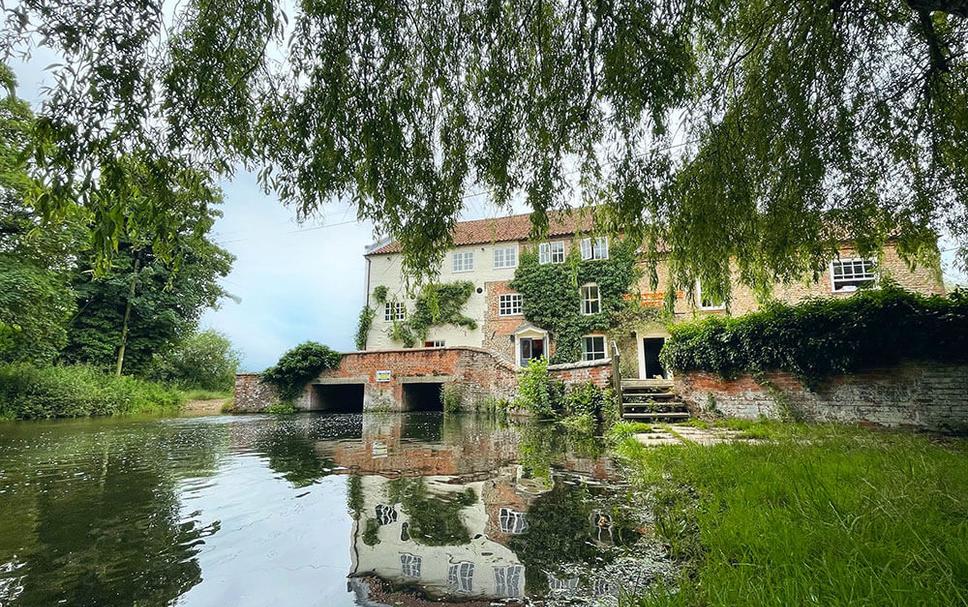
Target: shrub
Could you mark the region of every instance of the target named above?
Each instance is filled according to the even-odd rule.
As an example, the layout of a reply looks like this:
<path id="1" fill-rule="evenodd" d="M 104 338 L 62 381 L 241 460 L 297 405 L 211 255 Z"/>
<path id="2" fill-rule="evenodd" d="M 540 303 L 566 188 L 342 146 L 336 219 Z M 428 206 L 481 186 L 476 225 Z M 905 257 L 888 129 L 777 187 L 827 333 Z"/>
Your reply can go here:
<path id="1" fill-rule="evenodd" d="M 369 306 L 364 306 L 361 310 L 358 321 L 357 332 L 355 338 L 355 346 L 357 350 L 365 350 L 368 336 L 375 314 L 374 309 Z"/>
<path id="2" fill-rule="evenodd" d="M 0 417 L 24 419 L 146 413 L 179 410 L 184 398 L 178 391 L 160 384 L 126 376 L 116 377 L 87 366 L 62 366 L 38 367 L 28 364 L 0 365 Z"/>
<path id="3" fill-rule="evenodd" d="M 277 363 L 262 373 L 262 380 L 275 387 L 283 401 L 290 402 L 298 396 L 307 383 L 323 371 L 337 367 L 341 359 L 341 354 L 321 344 L 314 342 L 305 342 L 284 353 Z"/>
<path id="4" fill-rule="evenodd" d="M 608 417 L 607 410 L 614 399 L 613 391 L 608 388 L 603 389 L 590 382 L 573 385 L 564 396 L 564 410 L 566 415 L 588 415 L 598 419 L 604 419 Z"/>
<path id="5" fill-rule="evenodd" d="M 441 391 L 441 402 L 444 413 L 452 413 L 461 412 L 464 398 L 464 391 L 462 386 L 452 383 L 447 383 Z"/>
<path id="6" fill-rule="evenodd" d="M 227 391 L 233 386 L 236 372 L 240 363 L 239 353 L 232 348 L 232 344 L 224 334 L 213 329 L 195 333 L 179 343 L 169 352 L 154 359 L 150 373 L 152 378 L 174 384 L 182 388 L 215 391 Z"/>
<path id="7" fill-rule="evenodd" d="M 956 291 L 948 296 L 927 296 L 913 293 L 889 283 L 878 289 L 866 290 L 844 299 L 813 299 L 794 305 L 773 302 L 757 312 L 734 318 L 713 317 L 697 322 L 673 325 L 661 355 L 665 366 L 678 371 L 709 371 L 728 377 L 744 372 L 787 371 L 807 380 L 865 368 L 893 365 L 905 360 L 927 360 L 941 362 L 960 362 L 968 360 L 968 291 Z"/>
<path id="8" fill-rule="evenodd" d="M 277 402 L 279 403 L 274 403 L 266 407 L 263 411 L 264 413 L 282 415 L 294 414 L 297 411 L 294 405 L 289 402 Z"/>
<path id="9" fill-rule="evenodd" d="M 552 418 L 556 416 L 561 406 L 564 385 L 551 379 L 548 370 L 548 360 L 543 357 L 538 359 L 532 359 L 525 370 L 520 374 L 518 384 L 518 393 L 515 401 L 515 405 L 528 411 L 534 416 L 544 418 Z"/>

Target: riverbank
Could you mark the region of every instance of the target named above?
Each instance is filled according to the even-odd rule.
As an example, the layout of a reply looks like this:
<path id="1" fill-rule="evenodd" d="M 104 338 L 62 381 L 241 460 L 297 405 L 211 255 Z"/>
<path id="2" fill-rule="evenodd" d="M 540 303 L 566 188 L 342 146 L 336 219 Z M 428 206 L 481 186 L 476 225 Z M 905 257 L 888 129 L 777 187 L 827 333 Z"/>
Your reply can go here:
<path id="1" fill-rule="evenodd" d="M 140 414 L 178 414 L 186 400 L 182 392 L 162 384 L 125 376 L 115 376 L 87 366 L 56 366 L 38 367 L 27 364 L 0 365 L 0 419 L 33 419 Z"/>
<path id="2" fill-rule="evenodd" d="M 675 587 L 640 599 L 640 606 L 730 605 L 968 605 L 968 441 L 833 425 L 786 424 L 775 422 L 730 422 L 721 424 L 739 432 L 734 440 L 704 446 L 688 440 L 649 448 L 632 433 L 620 438 L 613 448 L 627 464 L 636 483 L 648 490 L 655 517 L 655 532 L 683 568 Z"/>

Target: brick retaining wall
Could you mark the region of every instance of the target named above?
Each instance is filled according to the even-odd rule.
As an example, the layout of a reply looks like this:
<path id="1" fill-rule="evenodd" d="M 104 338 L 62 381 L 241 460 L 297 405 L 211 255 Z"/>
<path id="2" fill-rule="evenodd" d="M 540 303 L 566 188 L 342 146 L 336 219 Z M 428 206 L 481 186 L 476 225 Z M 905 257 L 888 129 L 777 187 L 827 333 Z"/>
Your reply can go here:
<path id="1" fill-rule="evenodd" d="M 875 369 L 828 378 L 810 389 L 790 373 L 768 372 L 759 381 L 748 374 L 729 381 L 709 373 L 677 373 L 674 379 L 677 392 L 695 413 L 708 413 L 711 406 L 718 412 L 729 417 L 754 418 L 761 416 L 776 418 L 791 414 L 813 421 L 832 421 L 848 423 L 867 423 L 885 426 L 907 426 L 931 430 L 950 430 L 963 431 L 968 428 L 968 365 L 904 364 L 895 368 Z"/>
<path id="2" fill-rule="evenodd" d="M 551 377 L 570 385 L 590 382 L 601 388 L 610 387 L 612 379 L 611 359 L 606 359 L 563 364 L 549 365 L 548 370 Z"/>

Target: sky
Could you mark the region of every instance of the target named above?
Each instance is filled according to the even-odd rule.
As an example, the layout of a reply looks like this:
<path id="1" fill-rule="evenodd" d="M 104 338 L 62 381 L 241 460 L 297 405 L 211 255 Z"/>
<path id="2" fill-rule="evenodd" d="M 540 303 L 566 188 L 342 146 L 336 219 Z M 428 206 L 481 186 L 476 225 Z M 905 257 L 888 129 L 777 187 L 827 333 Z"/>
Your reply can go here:
<path id="1" fill-rule="evenodd" d="M 376 239 L 371 224 L 357 222 L 355 210 L 337 201 L 326 208 L 322 216 L 299 225 L 295 222 L 295 211 L 284 207 L 274 195 L 263 193 L 253 173 L 238 171 L 233 179 L 220 182 L 224 194 L 223 217 L 216 222 L 212 239 L 236 256 L 231 273 L 223 280 L 223 286 L 233 297 L 224 300 L 218 309 L 206 311 L 199 328 L 217 330 L 227 335 L 242 356 L 241 371 L 260 371 L 271 365 L 288 349 L 306 340 L 318 341 L 340 351 L 352 350 L 358 315 L 365 300 L 364 285 L 365 275 L 364 248 Z M 36 49 L 29 63 L 15 63 L 11 65 L 18 77 L 18 95 L 38 108 L 42 99 L 42 87 L 49 77 L 42 67 L 53 63 L 56 57 L 41 47 Z M 498 216 L 503 213 L 488 202 L 484 196 L 468 200 L 461 219 L 473 219 Z M 942 252 L 946 282 L 968 284 L 965 276 L 952 269 L 952 251 Z M 518 202 L 513 210 L 522 213 L 524 205 Z M 952 249 L 952 244 L 942 241 L 941 249 Z"/>

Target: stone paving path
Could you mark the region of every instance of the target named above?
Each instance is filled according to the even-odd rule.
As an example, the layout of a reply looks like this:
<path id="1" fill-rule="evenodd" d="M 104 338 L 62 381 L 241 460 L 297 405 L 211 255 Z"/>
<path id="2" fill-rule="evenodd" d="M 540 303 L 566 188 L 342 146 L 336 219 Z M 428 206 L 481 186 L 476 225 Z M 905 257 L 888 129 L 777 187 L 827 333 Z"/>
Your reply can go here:
<path id="1" fill-rule="evenodd" d="M 712 445 L 724 442 L 751 442 L 752 439 L 744 438 L 741 431 L 722 428 L 701 428 L 684 425 L 665 425 L 654 427 L 651 433 L 636 434 L 635 439 L 645 446 L 658 446 L 674 444 L 696 443 L 702 445 Z"/>

